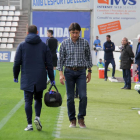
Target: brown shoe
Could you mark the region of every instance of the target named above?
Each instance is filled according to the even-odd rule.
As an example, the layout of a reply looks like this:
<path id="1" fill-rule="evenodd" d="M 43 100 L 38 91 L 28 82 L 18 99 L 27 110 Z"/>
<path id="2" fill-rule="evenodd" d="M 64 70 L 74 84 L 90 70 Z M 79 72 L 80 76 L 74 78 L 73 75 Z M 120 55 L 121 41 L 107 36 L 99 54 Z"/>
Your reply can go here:
<path id="1" fill-rule="evenodd" d="M 72 128 L 75 128 L 76 126 L 76 120 L 72 120 L 71 122 L 70 120 L 70 126 L 68 127 Z"/>
<path id="2" fill-rule="evenodd" d="M 80 128 L 86 128 L 86 126 L 84 122 L 84 119 L 79 119 L 78 122 Z"/>

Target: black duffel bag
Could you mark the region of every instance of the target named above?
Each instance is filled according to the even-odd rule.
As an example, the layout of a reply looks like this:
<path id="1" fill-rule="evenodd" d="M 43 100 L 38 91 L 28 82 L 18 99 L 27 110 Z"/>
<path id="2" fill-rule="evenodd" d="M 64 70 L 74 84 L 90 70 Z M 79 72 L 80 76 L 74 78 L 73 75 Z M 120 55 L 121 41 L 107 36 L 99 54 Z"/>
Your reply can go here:
<path id="1" fill-rule="evenodd" d="M 46 106 L 51 107 L 58 107 L 62 105 L 62 98 L 60 93 L 59 93 L 57 88 L 56 85 L 51 85 L 48 91 L 44 96 L 44 101 L 46 105 Z M 53 86 L 55 87 L 56 91 L 53 91 L 51 90 Z"/>

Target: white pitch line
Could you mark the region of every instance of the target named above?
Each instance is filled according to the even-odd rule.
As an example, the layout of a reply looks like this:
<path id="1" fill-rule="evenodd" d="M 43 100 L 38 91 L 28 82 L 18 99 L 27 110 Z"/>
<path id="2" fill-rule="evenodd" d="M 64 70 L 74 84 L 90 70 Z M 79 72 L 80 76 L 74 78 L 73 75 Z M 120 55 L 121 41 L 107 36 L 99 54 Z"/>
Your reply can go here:
<path id="1" fill-rule="evenodd" d="M 53 131 L 53 136 L 56 138 L 60 138 L 61 133 L 61 129 L 64 117 L 64 111 L 65 107 L 61 107 L 60 110 L 60 112 L 58 116 L 56 128 L 54 132 Z"/>
<path id="2" fill-rule="evenodd" d="M 14 114 L 23 104 L 24 102 L 24 97 L 22 100 L 18 102 L 18 104 L 7 114 L 8 115 L 4 117 L 0 122 L 0 129 L 2 129 L 2 128 Z"/>

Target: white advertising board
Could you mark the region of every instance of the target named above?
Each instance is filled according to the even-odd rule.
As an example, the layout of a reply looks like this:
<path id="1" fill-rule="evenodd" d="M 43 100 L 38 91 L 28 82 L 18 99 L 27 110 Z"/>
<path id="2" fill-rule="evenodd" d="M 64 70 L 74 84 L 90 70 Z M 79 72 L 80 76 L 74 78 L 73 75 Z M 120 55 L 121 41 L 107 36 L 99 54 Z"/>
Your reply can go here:
<path id="1" fill-rule="evenodd" d="M 94 38 L 95 40 L 95 36 L 99 36 L 99 37 L 102 42 L 102 45 L 105 41 L 105 38 L 107 34 L 108 34 L 112 36 L 112 41 L 115 42 L 115 45 L 120 45 L 123 37 L 128 37 L 126 38 L 131 39 L 136 38 L 139 33 L 140 17 L 139 15 L 140 11 L 140 0 L 94 0 Z"/>

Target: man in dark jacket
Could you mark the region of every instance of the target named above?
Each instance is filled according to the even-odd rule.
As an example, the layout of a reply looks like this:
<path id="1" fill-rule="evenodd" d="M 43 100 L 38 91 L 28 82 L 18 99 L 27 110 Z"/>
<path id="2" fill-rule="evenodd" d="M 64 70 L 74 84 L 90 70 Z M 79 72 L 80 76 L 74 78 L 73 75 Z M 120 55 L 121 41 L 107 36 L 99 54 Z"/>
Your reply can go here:
<path id="1" fill-rule="evenodd" d="M 138 43 L 136 53 L 135 59 L 135 63 L 138 65 L 139 77 L 139 83 L 140 81 L 140 38 L 139 36 Z"/>
<path id="2" fill-rule="evenodd" d="M 14 64 L 13 70 L 14 76 L 14 82 L 18 82 L 18 78 L 20 70 L 20 66 L 21 68 L 21 90 L 24 90 L 25 100 L 25 110 L 27 118 L 28 124 L 27 128 L 25 128 L 25 131 L 29 131 L 33 130 L 32 123 L 32 105 L 33 97 L 34 95 L 35 103 L 35 107 L 36 117 L 34 121 L 34 122 L 36 126 L 39 131 L 43 128 L 40 122 L 40 117 L 42 105 L 42 100 L 43 90 L 46 89 L 46 84 L 47 76 L 46 69 L 47 67 L 49 77 L 52 83 L 54 83 L 54 77 L 51 53 L 48 46 L 44 43 L 42 42 L 40 38 L 37 34 L 37 27 L 33 25 L 32 25 L 28 27 L 28 34 L 25 40 L 25 42 L 20 43 L 17 49 Z"/>
<path id="3" fill-rule="evenodd" d="M 132 58 L 134 58 L 134 54 L 130 45 L 128 45 L 128 40 L 127 38 L 123 38 L 122 43 L 123 47 L 121 53 L 121 65 L 120 67 L 123 71 L 123 78 L 125 82 L 124 88 L 123 86 L 122 89 L 131 89 L 131 70 L 130 72 L 131 65 L 133 61 Z"/>
<path id="4" fill-rule="evenodd" d="M 54 76 L 56 76 L 56 72 L 57 62 L 57 54 L 56 54 L 58 42 L 56 38 L 53 37 L 53 30 L 49 30 L 47 31 L 48 39 L 47 38 L 46 43 L 50 49 L 52 56 L 53 65 L 54 69 Z M 47 81 L 48 85 L 50 81 L 48 77 L 48 83 Z"/>
<path id="5" fill-rule="evenodd" d="M 112 75 L 112 79 L 117 79 L 114 77 L 115 73 L 115 63 L 113 53 L 114 49 L 115 51 L 115 46 L 113 42 L 111 42 L 110 38 L 112 37 L 109 35 L 107 35 L 106 38 L 107 41 L 105 42 L 103 46 L 104 50 L 105 54 L 104 52 L 105 67 L 105 81 L 107 81 L 108 76 L 107 78 L 108 65 L 111 63 L 113 67 Z"/>

